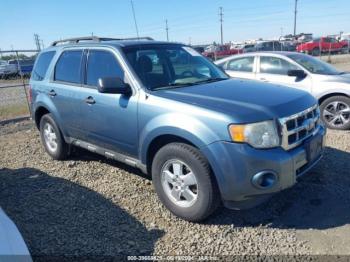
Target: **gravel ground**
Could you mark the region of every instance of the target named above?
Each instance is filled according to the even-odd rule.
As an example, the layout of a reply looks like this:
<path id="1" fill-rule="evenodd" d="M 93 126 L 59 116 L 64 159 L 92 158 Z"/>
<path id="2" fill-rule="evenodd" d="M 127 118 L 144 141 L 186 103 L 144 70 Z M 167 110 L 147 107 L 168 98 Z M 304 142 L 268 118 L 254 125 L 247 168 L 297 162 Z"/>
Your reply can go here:
<path id="1" fill-rule="evenodd" d="M 55 161 L 50 159 L 41 146 L 38 132 L 29 121 L 0 126 L 0 147 L 2 152 L 0 162 L 0 205 L 15 222 L 23 235 L 32 255 L 36 256 L 51 255 L 86 256 L 111 255 L 208 255 L 212 256 L 233 255 L 289 255 L 310 254 L 350 255 L 350 173 L 350 132 L 329 131 L 327 137 L 327 148 L 323 161 L 295 186 L 276 195 L 265 204 L 251 210 L 241 211 L 234 211 L 221 208 L 203 224 L 197 224 L 183 221 L 170 214 L 159 202 L 149 179 L 138 171 L 114 161 L 110 161 L 85 151 L 76 149 L 69 161 Z"/>

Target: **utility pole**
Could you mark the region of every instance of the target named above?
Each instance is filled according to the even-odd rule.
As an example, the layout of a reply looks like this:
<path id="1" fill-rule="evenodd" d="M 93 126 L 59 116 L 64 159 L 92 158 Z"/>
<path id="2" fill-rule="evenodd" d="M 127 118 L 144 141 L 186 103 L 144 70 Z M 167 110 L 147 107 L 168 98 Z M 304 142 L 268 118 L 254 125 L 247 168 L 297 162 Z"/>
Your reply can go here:
<path id="1" fill-rule="evenodd" d="M 220 18 L 219 22 L 220 20 L 220 24 L 221 40 L 221 45 L 223 45 L 223 8 L 221 7 L 218 9 L 220 10 L 219 14 Z"/>
<path id="2" fill-rule="evenodd" d="M 41 46 L 39 36 L 38 34 L 34 34 L 34 38 L 35 44 L 37 48 L 38 52 L 39 51 L 41 50 Z"/>
<path id="3" fill-rule="evenodd" d="M 294 17 L 294 38 L 296 35 L 296 25 L 297 11 L 297 4 L 298 0 L 295 0 L 295 4 Z"/>
<path id="4" fill-rule="evenodd" d="M 169 41 L 169 37 L 168 32 L 169 28 L 168 27 L 168 20 L 167 19 L 165 20 L 166 24 L 165 31 L 166 29 L 166 35 L 167 41 Z"/>
<path id="5" fill-rule="evenodd" d="M 139 37 L 139 33 L 137 24 L 135 12 L 133 2 L 133 0 L 130 0 L 132 9 L 133 16 L 134 20 L 135 26 L 137 37 L 138 39 Z"/>

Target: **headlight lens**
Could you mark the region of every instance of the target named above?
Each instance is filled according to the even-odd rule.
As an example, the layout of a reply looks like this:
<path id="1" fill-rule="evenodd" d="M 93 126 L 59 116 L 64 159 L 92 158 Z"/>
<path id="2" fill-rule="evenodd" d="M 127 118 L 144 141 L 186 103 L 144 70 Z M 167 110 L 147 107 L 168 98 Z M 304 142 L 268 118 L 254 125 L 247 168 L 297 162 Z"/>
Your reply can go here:
<path id="1" fill-rule="evenodd" d="M 275 121 L 267 121 L 249 124 L 241 125 L 232 124 L 229 127 L 230 136 L 234 142 L 243 142 L 247 143 L 256 148 L 269 148 L 276 147 L 280 145 L 280 137 L 279 137 Z"/>

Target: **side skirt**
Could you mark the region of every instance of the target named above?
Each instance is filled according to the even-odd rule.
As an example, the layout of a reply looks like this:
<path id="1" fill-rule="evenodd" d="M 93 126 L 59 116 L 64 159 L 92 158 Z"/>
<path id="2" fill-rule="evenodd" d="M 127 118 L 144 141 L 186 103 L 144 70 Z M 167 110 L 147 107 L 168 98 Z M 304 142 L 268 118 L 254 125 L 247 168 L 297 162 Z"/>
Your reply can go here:
<path id="1" fill-rule="evenodd" d="M 105 156 L 106 158 L 115 160 L 123 163 L 133 167 L 139 168 L 143 173 L 147 174 L 147 169 L 146 165 L 142 164 L 140 160 L 131 157 L 127 155 L 98 146 L 84 141 L 68 137 L 65 137 L 65 140 L 70 144 L 79 147 L 83 148 L 91 152 L 97 153 L 97 154 Z"/>

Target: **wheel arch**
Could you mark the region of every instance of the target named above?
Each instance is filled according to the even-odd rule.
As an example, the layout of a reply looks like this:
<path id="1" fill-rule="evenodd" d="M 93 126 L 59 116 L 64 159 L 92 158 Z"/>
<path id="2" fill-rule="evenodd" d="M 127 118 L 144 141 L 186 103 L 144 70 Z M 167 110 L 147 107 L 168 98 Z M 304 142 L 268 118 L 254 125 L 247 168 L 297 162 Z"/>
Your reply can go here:
<path id="1" fill-rule="evenodd" d="M 182 143 L 190 145 L 198 149 L 199 151 L 199 147 L 197 146 L 189 140 L 183 137 L 177 135 L 171 134 L 164 134 L 156 137 L 150 142 L 148 147 L 147 149 L 145 161 L 147 168 L 147 174 L 151 174 L 152 163 L 155 155 L 161 148 L 168 144 L 179 142 L 177 143 Z"/>
<path id="2" fill-rule="evenodd" d="M 329 93 L 322 96 L 318 99 L 318 102 L 320 106 L 326 99 L 327 99 L 334 96 L 342 96 L 350 98 L 350 96 L 344 93 L 340 92 L 335 92 L 337 93 Z"/>
<path id="3" fill-rule="evenodd" d="M 45 106 L 42 105 L 38 106 L 35 110 L 34 114 L 34 118 L 35 124 L 38 129 L 40 128 L 40 121 L 43 115 L 50 113 L 50 112 Z"/>

